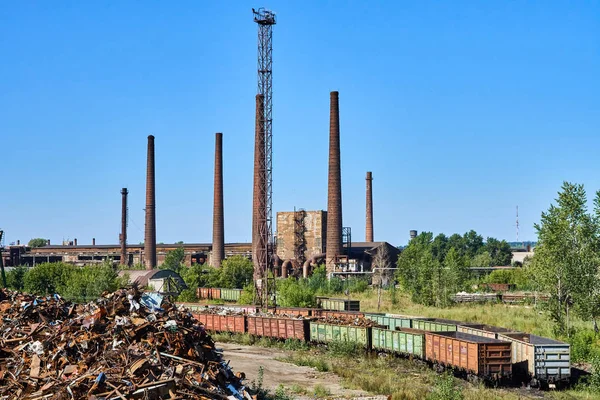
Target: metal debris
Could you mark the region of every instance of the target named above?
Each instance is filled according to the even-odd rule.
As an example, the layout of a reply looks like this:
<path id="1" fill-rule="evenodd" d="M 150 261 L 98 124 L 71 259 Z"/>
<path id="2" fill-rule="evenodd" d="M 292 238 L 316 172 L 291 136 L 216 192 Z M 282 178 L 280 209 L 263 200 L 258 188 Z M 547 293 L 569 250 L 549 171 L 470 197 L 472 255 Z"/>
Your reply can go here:
<path id="1" fill-rule="evenodd" d="M 95 302 L 83 305 L 70 303 L 57 296 L 39 297 L 3 290 L 0 294 L 0 399 L 59 400 L 158 399 L 255 399 L 242 384 L 243 373 L 234 374 L 229 365 L 222 360 L 221 353 L 215 349 L 214 343 L 201 324 L 187 311 L 153 295 L 152 300 L 161 300 L 158 305 L 154 302 L 148 307 L 147 297 L 133 288 L 108 294 Z"/>

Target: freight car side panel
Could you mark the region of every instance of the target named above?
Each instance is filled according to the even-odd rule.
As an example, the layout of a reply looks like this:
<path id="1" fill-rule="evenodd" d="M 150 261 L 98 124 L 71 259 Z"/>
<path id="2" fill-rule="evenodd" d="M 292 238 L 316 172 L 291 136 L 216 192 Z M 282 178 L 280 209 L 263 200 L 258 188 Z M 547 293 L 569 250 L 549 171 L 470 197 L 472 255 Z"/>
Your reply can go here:
<path id="1" fill-rule="evenodd" d="M 511 367 L 511 343 L 498 340 L 474 336 L 458 332 L 441 332 L 437 333 L 425 332 L 426 346 L 426 360 L 462 369 L 474 374 L 491 378 L 505 377 L 510 375 Z"/>
<path id="2" fill-rule="evenodd" d="M 457 325 L 455 324 L 436 321 L 429 320 L 425 319 L 412 319 L 412 324 L 411 328 L 416 329 L 427 331 L 440 332 L 451 332 L 457 330 Z"/>
<path id="3" fill-rule="evenodd" d="M 371 327 L 346 326 L 334 325 L 310 321 L 310 336 L 312 341 L 327 343 L 334 341 L 341 341 L 354 342 L 367 348 L 370 348 L 371 342 Z"/>
<path id="4" fill-rule="evenodd" d="M 293 319 L 281 317 L 282 318 L 269 318 L 253 316 L 248 316 L 247 319 L 248 333 L 253 335 L 260 336 L 271 337 L 281 339 L 296 339 L 304 341 L 308 340 L 308 320 Z"/>
<path id="5" fill-rule="evenodd" d="M 388 329 L 393 330 L 404 328 L 411 328 L 411 318 L 402 318 L 392 317 L 381 314 L 369 313 L 365 313 L 365 318 L 375 322 L 379 325 L 388 326 Z"/>
<path id="6" fill-rule="evenodd" d="M 512 342 L 512 351 L 513 373 L 522 378 L 532 377 L 542 381 L 553 382 L 565 380 L 569 379 L 571 374 L 570 355 L 570 345 L 566 343 L 534 335 L 521 333 L 505 333 L 498 334 L 498 338 Z"/>
<path id="7" fill-rule="evenodd" d="M 419 358 L 424 358 L 425 342 L 425 335 L 422 333 L 414 333 L 373 327 L 372 330 L 372 334 L 373 348 L 393 352 L 417 356 Z"/>

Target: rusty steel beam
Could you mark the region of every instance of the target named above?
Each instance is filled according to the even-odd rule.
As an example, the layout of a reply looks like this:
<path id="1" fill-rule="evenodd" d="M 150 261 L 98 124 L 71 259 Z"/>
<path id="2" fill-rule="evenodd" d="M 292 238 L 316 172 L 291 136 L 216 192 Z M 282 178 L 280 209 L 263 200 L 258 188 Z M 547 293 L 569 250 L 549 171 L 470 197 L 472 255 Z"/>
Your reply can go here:
<path id="1" fill-rule="evenodd" d="M 224 244 L 224 210 L 223 187 L 222 143 L 222 133 L 216 133 L 215 138 L 215 153 L 214 176 L 214 196 L 213 219 L 213 235 L 212 248 L 211 263 L 213 267 L 220 267 L 222 261 L 225 257 Z"/>
<path id="2" fill-rule="evenodd" d="M 373 217 L 373 209 L 372 186 L 372 172 L 368 171 L 366 174 L 366 239 L 365 237 L 366 242 L 374 242 Z"/>
<path id="3" fill-rule="evenodd" d="M 328 202 L 327 225 L 326 252 L 326 269 L 329 276 L 333 272 L 338 262 L 338 258 L 342 253 L 342 206 L 340 144 L 339 109 L 339 93 L 333 90 L 330 94 L 330 125 L 329 148 L 328 183 Z"/>
<path id="4" fill-rule="evenodd" d="M 123 187 L 121 191 L 122 199 L 122 213 L 121 224 L 120 247 L 120 265 L 128 265 L 127 246 L 127 218 L 128 208 L 127 204 L 128 196 L 128 189 Z M 95 238 L 94 241 L 95 244 Z"/>
<path id="5" fill-rule="evenodd" d="M 155 268 L 157 264 L 156 257 L 156 226 L 155 203 L 155 157 L 154 136 L 149 134 L 148 139 L 147 162 L 146 196 L 145 223 L 145 243 L 144 241 L 145 265 L 146 269 L 150 270 Z"/>

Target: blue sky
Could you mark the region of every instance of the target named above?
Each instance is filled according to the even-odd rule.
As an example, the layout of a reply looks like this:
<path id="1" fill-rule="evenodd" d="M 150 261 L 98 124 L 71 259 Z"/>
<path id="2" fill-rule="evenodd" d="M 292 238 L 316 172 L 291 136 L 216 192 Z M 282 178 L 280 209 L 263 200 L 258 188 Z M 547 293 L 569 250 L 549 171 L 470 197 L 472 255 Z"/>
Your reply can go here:
<path id="1" fill-rule="evenodd" d="M 225 241 L 250 241 L 257 28 L 250 8 L 264 6 L 276 12 L 279 20 L 274 29 L 274 210 L 326 209 L 329 91 L 339 90 L 340 98 L 344 225 L 353 227 L 353 240 L 364 240 L 365 171 L 373 171 L 375 239 L 406 244 L 409 229 L 449 233 L 475 230 L 486 236 L 515 240 L 515 205 L 520 209 L 521 239 L 535 240 L 533 224 L 554 199 L 563 180 L 585 184 L 590 195 L 600 187 L 598 152 L 600 137 L 600 6 L 597 1 L 491 1 L 396 1 L 271 1 L 267 3 L 178 1 L 10 2 L 0 5 L 0 128 L 2 189 L 0 197 L 0 227 L 6 231 L 6 242 L 45 236 L 54 242 L 77 237 L 80 243 L 117 243 L 120 229 L 120 187 L 130 188 L 129 242 L 143 241 L 146 137 L 156 135 L 157 241 L 207 242 L 211 241 L 214 132 L 224 132 Z"/>

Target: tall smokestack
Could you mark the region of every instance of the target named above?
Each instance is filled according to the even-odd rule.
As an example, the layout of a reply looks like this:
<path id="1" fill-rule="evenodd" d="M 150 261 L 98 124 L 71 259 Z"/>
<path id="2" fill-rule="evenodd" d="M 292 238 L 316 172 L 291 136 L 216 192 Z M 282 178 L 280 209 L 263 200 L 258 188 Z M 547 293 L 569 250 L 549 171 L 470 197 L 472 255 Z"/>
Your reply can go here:
<path id="1" fill-rule="evenodd" d="M 256 99 L 255 133 L 254 172 L 253 203 L 252 242 L 254 273 L 254 280 L 256 281 L 263 278 L 263 269 L 267 263 L 267 242 L 266 197 L 265 142 L 264 111 L 264 99 L 263 95 L 257 94 Z"/>
<path id="2" fill-rule="evenodd" d="M 128 208 L 127 204 L 128 190 L 127 188 L 122 188 L 121 192 L 122 196 L 122 211 L 121 228 L 120 243 L 121 247 L 120 262 L 121 265 L 128 265 L 127 246 L 127 218 Z"/>
<path id="3" fill-rule="evenodd" d="M 145 263 L 146 269 L 150 270 L 156 268 L 156 229 L 155 206 L 155 168 L 154 145 L 154 136 L 149 134 L 148 139 L 147 162 L 146 202 L 146 207 L 145 211 L 146 215 L 145 226 L 145 241 L 144 245 L 145 259 Z"/>
<path id="4" fill-rule="evenodd" d="M 95 246 L 96 244 L 95 238 L 92 238 L 92 246 Z"/>
<path id="5" fill-rule="evenodd" d="M 368 171 L 366 174 L 366 242 L 374 242 L 373 221 L 373 210 L 372 187 L 372 172 Z"/>
<path id="6" fill-rule="evenodd" d="M 326 267 L 328 275 L 333 272 L 338 258 L 342 253 L 342 208 L 341 185 L 340 137 L 339 120 L 339 94 L 336 90 L 330 93 L 330 129 L 329 152 L 328 183 L 328 202 L 327 225 L 326 252 Z"/>
<path id="7" fill-rule="evenodd" d="M 223 189 L 222 147 L 222 133 L 216 133 L 215 140 L 214 189 L 213 229 L 213 237 L 211 263 L 213 267 L 220 267 L 221 263 L 224 258 L 224 212 Z"/>
<path id="8" fill-rule="evenodd" d="M 77 246 L 77 238 L 74 238 L 74 246 Z"/>

